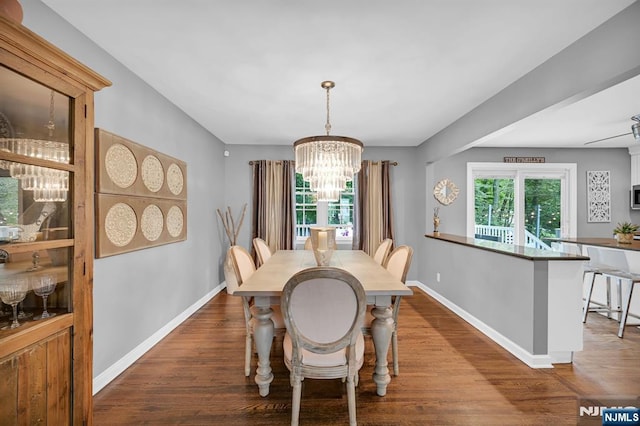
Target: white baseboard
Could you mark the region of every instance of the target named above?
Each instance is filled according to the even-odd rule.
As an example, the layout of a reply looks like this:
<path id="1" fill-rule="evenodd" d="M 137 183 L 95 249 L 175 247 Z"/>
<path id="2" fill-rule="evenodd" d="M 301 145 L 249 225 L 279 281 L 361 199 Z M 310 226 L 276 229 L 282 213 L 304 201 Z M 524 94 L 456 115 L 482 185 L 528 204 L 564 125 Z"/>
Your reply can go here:
<path id="1" fill-rule="evenodd" d="M 93 395 L 97 394 L 104 387 L 113 380 L 172 331 L 226 287 L 226 284 L 223 282 L 176 317 L 132 350 L 119 360 L 93 379 Z"/>
<path id="2" fill-rule="evenodd" d="M 554 361 L 553 357 L 548 355 L 536 355 L 532 354 L 467 312 L 432 289 L 417 281 L 406 282 L 408 286 L 415 286 L 419 288 L 456 314 L 523 362 L 532 368 L 553 368 L 552 361 Z M 568 361 L 558 361 L 562 363 Z"/>

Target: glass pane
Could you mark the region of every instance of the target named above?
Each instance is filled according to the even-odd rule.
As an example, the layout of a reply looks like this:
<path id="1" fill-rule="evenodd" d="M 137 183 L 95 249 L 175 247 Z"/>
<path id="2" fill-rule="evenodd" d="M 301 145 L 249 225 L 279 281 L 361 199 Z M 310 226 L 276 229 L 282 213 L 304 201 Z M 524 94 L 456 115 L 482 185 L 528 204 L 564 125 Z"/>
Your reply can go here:
<path id="1" fill-rule="evenodd" d="M 538 248 L 549 248 L 549 238 L 559 237 L 561 225 L 561 179 L 525 179 L 525 215 L 524 219 L 525 225 L 525 245 Z"/>
<path id="2" fill-rule="evenodd" d="M 508 243 L 512 244 L 514 227 L 513 223 L 514 211 L 514 183 L 513 179 L 500 179 L 485 178 L 474 180 L 475 206 L 475 237 L 478 238 Z"/>
<path id="3" fill-rule="evenodd" d="M 31 80 L 3 66 L 0 66 L 0 138 L 15 139 L 23 140 L 23 144 L 16 142 L 9 144 L 5 140 L 3 149 L 17 151 L 22 154 L 40 158 L 45 158 L 61 162 L 69 163 L 70 120 L 70 99 L 66 96 Z"/>
<path id="4" fill-rule="evenodd" d="M 0 160 L 0 242 L 5 243 L 9 242 L 16 243 L 45 240 L 70 238 L 69 231 L 70 227 L 68 187 L 69 183 L 68 172 L 36 166 L 27 166 L 23 164 Z M 29 172 L 20 174 L 17 172 Z"/>
<path id="5" fill-rule="evenodd" d="M 32 164 L 33 159 L 52 161 L 58 163 L 70 163 L 70 114 L 70 98 L 0 65 L 0 228 L 0 242 L 31 242 L 40 240 L 70 238 L 70 175 L 68 171 Z"/>

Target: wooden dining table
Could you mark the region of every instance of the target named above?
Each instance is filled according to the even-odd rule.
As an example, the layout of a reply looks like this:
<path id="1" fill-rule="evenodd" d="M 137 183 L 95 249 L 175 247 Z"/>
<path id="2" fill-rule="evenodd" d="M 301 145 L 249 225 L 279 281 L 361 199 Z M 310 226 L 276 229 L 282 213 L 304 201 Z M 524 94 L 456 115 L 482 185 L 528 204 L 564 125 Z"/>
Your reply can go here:
<path id="1" fill-rule="evenodd" d="M 293 275 L 301 270 L 317 266 L 312 250 L 280 250 L 275 253 L 248 279 L 235 291 L 234 295 L 254 298 L 254 302 L 257 309 L 254 337 L 258 358 L 255 380 L 261 396 L 267 396 L 273 377 L 270 361 L 271 347 L 274 335 L 274 326 L 271 318 L 273 311 L 271 306 L 280 304 L 280 299 L 284 285 Z M 391 379 L 387 363 L 387 355 L 394 326 L 391 308 L 393 296 L 409 296 L 413 291 L 363 251 L 357 250 L 336 250 L 330 260 L 330 266 L 346 270 L 355 276 L 362 284 L 366 293 L 368 306 L 373 304 L 371 332 L 375 350 L 376 360 L 373 379 L 377 387 L 377 395 L 384 396 Z"/>

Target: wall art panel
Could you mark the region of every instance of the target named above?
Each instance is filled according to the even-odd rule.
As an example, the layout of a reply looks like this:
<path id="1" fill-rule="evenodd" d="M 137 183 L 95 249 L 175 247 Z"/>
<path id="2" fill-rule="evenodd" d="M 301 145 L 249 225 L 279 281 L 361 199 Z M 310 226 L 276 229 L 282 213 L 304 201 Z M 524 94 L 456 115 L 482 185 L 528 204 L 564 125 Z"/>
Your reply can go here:
<path id="1" fill-rule="evenodd" d="M 611 222 L 610 186 L 610 171 L 587 171 L 588 214 L 588 222 Z"/>
<path id="2" fill-rule="evenodd" d="M 97 231 L 96 240 L 96 257 L 100 258 L 170 243 L 186 240 L 186 200 L 176 200 L 145 197 L 136 197 L 108 194 L 97 194 L 96 201 L 96 227 Z"/>
<path id="3" fill-rule="evenodd" d="M 179 199 L 186 200 L 187 196 L 186 183 L 186 163 L 101 129 L 95 129 L 96 151 L 96 192 L 100 193 L 123 194 L 138 196 Z"/>
<path id="4" fill-rule="evenodd" d="M 99 258 L 175 242 L 186 240 L 187 194 L 186 163 L 101 129 L 95 129 L 96 153 L 96 239 L 95 256 Z"/>

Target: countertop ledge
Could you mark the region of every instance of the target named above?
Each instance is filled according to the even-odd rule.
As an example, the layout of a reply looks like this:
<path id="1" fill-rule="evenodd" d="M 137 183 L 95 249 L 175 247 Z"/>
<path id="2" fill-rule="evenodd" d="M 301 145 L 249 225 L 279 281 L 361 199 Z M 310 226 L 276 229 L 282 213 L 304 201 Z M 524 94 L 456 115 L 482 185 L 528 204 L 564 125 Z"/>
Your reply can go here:
<path id="1" fill-rule="evenodd" d="M 590 257 L 566 253 L 532 248 L 486 240 L 473 238 L 451 234 L 440 233 L 438 234 L 425 234 L 425 237 L 462 245 L 525 259 L 536 261 L 540 260 L 555 261 L 569 261 L 573 260 L 580 261 L 588 261 Z"/>

